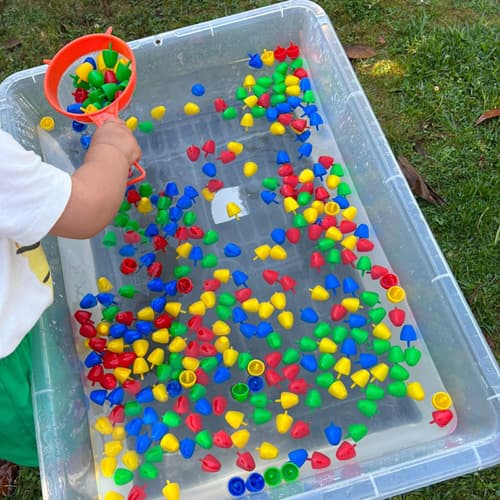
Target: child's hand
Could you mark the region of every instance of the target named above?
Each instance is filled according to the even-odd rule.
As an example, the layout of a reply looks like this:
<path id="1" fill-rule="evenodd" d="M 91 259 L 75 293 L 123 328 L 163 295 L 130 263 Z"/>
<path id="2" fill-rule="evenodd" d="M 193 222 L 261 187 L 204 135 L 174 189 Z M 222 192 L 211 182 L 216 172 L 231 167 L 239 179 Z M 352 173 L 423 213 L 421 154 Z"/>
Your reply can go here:
<path id="1" fill-rule="evenodd" d="M 97 129 L 92 138 L 90 150 L 94 146 L 101 144 L 106 144 L 114 147 L 120 151 L 125 157 L 127 159 L 128 165 L 132 165 L 134 162 L 139 160 L 141 156 L 141 149 L 132 133 L 125 124 L 124 122 L 118 119 L 108 119 L 102 126 Z"/>
<path id="2" fill-rule="evenodd" d="M 131 165 L 141 157 L 141 150 L 135 138 L 124 122 L 117 119 L 112 119 L 107 121 L 95 131 L 90 147 L 85 156 L 84 162 L 71 177 L 71 194 L 64 211 L 51 230 L 51 234 L 68 238 L 90 238 L 100 231 L 111 221 L 122 202 Z"/>

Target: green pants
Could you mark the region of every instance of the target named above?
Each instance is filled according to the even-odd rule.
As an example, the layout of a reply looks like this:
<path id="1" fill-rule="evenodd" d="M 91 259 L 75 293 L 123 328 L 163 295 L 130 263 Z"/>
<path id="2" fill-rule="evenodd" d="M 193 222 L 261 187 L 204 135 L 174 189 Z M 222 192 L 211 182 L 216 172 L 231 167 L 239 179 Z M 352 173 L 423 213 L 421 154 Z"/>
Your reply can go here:
<path id="1" fill-rule="evenodd" d="M 31 393 L 31 377 L 32 355 L 31 339 L 32 331 L 24 337 L 17 349 L 7 357 L 0 359 L 0 459 L 7 460 L 23 466 L 38 466 L 38 460 Z"/>

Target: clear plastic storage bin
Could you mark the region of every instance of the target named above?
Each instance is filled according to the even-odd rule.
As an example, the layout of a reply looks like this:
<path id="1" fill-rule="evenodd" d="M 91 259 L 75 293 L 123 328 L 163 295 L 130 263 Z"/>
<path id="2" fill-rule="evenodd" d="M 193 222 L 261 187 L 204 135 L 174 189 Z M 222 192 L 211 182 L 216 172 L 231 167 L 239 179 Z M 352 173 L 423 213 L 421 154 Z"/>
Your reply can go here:
<path id="1" fill-rule="evenodd" d="M 151 134 L 139 136 L 149 183 L 163 187 L 168 180 L 202 189 L 208 179 L 186 158 L 185 147 L 213 139 L 219 149 L 230 140 L 242 142 L 246 146 L 237 166 L 218 166 L 228 191 L 210 206 L 200 197 L 197 206 L 200 226 L 218 230 L 221 242 L 237 242 L 248 256 L 275 227 L 289 225 L 289 217 L 281 209 L 263 204 L 259 196 L 261 178 L 275 174 L 277 150 L 288 150 L 294 165 L 310 166 L 314 160 L 296 160 L 296 144 L 290 136 L 274 137 L 259 123 L 246 133 L 237 121 L 224 121 L 213 110 L 213 100 L 220 96 L 235 105 L 234 92 L 248 72 L 248 55 L 294 42 L 300 46 L 325 125 L 311 137 L 313 156 L 331 155 L 345 167 L 360 221 L 368 224 L 377 249 L 372 259 L 396 273 L 407 294 L 408 319 L 418 331 L 418 346 L 423 354 L 421 363 L 411 371 L 412 380 L 419 380 L 427 393 L 424 402 L 387 397 L 380 402 L 378 415 L 370 420 L 357 412 L 356 404 L 363 394 L 355 390 L 347 400 L 339 401 L 323 395 L 324 405 L 313 413 L 306 406 L 295 412 L 293 417 L 314 422 L 310 436 L 300 442 L 271 432 L 269 425 L 260 427 L 249 424 L 253 439 L 272 441 L 281 451 L 280 459 L 256 465 L 260 472 L 271 465 L 283 465 L 288 451 L 298 448 L 321 451 L 333 458 L 331 467 L 317 471 L 305 465 L 297 481 L 262 490 L 255 498 L 383 498 L 496 464 L 499 460 L 499 374 L 497 365 L 462 294 L 413 197 L 326 14 L 317 4 L 303 0 L 294 0 L 130 42 L 137 58 L 138 84 L 133 101 L 122 117 L 132 115 L 148 120 L 150 108 L 165 103 L 168 113 Z M 96 291 L 95 278 L 103 274 L 118 286 L 125 283 L 119 271 L 119 256 L 102 245 L 102 235 L 87 242 L 47 238 L 44 244 L 55 283 L 55 303 L 41 318 L 38 335 L 34 335 L 34 395 L 43 493 L 45 499 L 94 499 L 111 489 L 126 493 L 131 485 L 121 489 L 99 474 L 103 438 L 94 431 L 95 417 L 106 412 L 88 401 L 89 384 L 82 361 L 86 353 L 72 316 L 84 294 Z M 0 86 L 0 124 L 26 147 L 36 151 L 46 160 L 70 172 L 84 158 L 78 137 L 64 117 L 54 115 L 43 95 L 44 65 L 11 75 Z M 211 451 L 223 461 L 223 471 L 213 475 L 202 473 L 199 466 L 200 449 L 190 461 L 177 456 L 164 459 L 159 481 L 148 482 L 137 477 L 134 484 L 147 485 L 148 498 L 160 498 L 165 479 L 181 482 L 184 498 L 226 498 L 228 478 L 249 475 L 234 466 L 235 450 Z M 244 270 L 249 276 L 249 285 L 260 300 L 265 300 L 271 289 L 259 277 L 265 267 L 291 274 L 303 285 L 318 282 L 317 272 L 308 263 L 312 243 L 304 239 L 296 246 L 288 246 L 288 259 L 270 264 L 256 261 L 251 268 L 220 253 L 219 267 Z M 357 444 L 357 457 L 344 462 L 335 460 L 334 449 L 324 440 L 323 429 L 332 421 L 344 428 L 354 422 L 368 424 L 370 433 Z M 447 391 L 453 399 L 454 421 L 444 429 L 429 423 L 433 409 L 430 398 L 437 391 Z M 330 308 L 310 301 L 307 294 L 288 295 L 288 308 L 296 312 L 311 304 L 327 322 Z M 248 350 L 258 359 L 270 349 L 233 332 L 232 344 L 240 351 Z M 296 319 L 296 326 L 284 336 L 284 348 L 291 346 L 311 328 Z M 224 203 L 236 199 L 244 209 L 240 221 L 227 221 Z M 351 276 L 359 280 L 362 290 L 373 282 L 347 266 L 334 270 L 339 279 Z M 241 174 L 243 161 L 256 161 L 260 175 L 248 179 Z M 43 115 L 53 115 L 58 125 L 49 134 L 37 126 Z M 200 103 L 201 114 L 185 117 L 182 106 L 189 100 Z M 198 287 L 212 272 L 195 266 L 192 278 Z M 190 87 L 199 81 L 207 88 L 204 97 L 192 97 Z M 167 267 L 176 265 L 172 248 L 163 262 Z M 141 294 L 134 302 L 136 308 L 147 305 L 149 298 Z M 222 425 L 209 417 L 205 426 L 215 432 Z M 132 283 L 143 290 L 146 277 L 137 275 Z M 237 378 L 216 389 L 227 392 Z M 274 400 L 280 391 L 274 388 L 268 392 Z M 195 299 L 183 298 L 186 305 Z"/>

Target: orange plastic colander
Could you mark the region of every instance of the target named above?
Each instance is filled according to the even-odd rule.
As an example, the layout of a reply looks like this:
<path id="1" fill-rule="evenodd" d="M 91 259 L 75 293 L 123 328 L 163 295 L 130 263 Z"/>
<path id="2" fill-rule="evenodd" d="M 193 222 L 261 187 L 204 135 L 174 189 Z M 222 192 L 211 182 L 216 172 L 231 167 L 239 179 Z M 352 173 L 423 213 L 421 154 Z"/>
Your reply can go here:
<path id="1" fill-rule="evenodd" d="M 136 84 L 136 63 L 134 53 L 124 41 L 111 34 L 113 28 L 109 27 L 105 33 L 86 35 L 78 38 L 69 43 L 59 50 L 52 59 L 43 61 L 48 65 L 44 81 L 44 93 L 51 106 L 59 113 L 78 122 L 93 123 L 97 126 L 101 126 L 108 119 L 118 117 L 119 112 L 126 108 L 132 99 Z M 128 84 L 117 98 L 107 106 L 97 111 L 83 114 L 69 112 L 60 104 L 58 93 L 59 84 L 69 68 L 76 62 L 91 54 L 108 48 L 112 49 L 130 61 L 131 74 Z M 133 165 L 137 171 L 137 175 L 132 178 L 133 174 L 131 170 L 128 186 L 145 179 L 145 170 L 135 161 Z"/>

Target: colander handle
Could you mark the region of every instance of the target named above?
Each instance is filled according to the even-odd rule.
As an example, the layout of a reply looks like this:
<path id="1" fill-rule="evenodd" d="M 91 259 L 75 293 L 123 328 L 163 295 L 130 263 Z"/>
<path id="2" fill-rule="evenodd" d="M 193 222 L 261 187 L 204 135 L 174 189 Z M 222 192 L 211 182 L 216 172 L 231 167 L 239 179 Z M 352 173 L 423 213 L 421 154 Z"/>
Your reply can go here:
<path id="1" fill-rule="evenodd" d="M 112 103 L 107 106 L 105 110 L 95 113 L 89 114 L 88 116 L 95 125 L 99 127 L 103 125 L 108 119 L 114 119 L 118 118 L 118 114 L 119 110 L 117 101 L 113 101 Z"/>
<path id="2" fill-rule="evenodd" d="M 128 186 L 144 180 L 146 176 L 146 173 L 144 169 L 138 162 L 134 162 L 133 165 L 138 172 L 138 176 L 129 179 L 127 183 Z M 129 177 L 132 177 L 132 167 L 129 172 Z"/>

